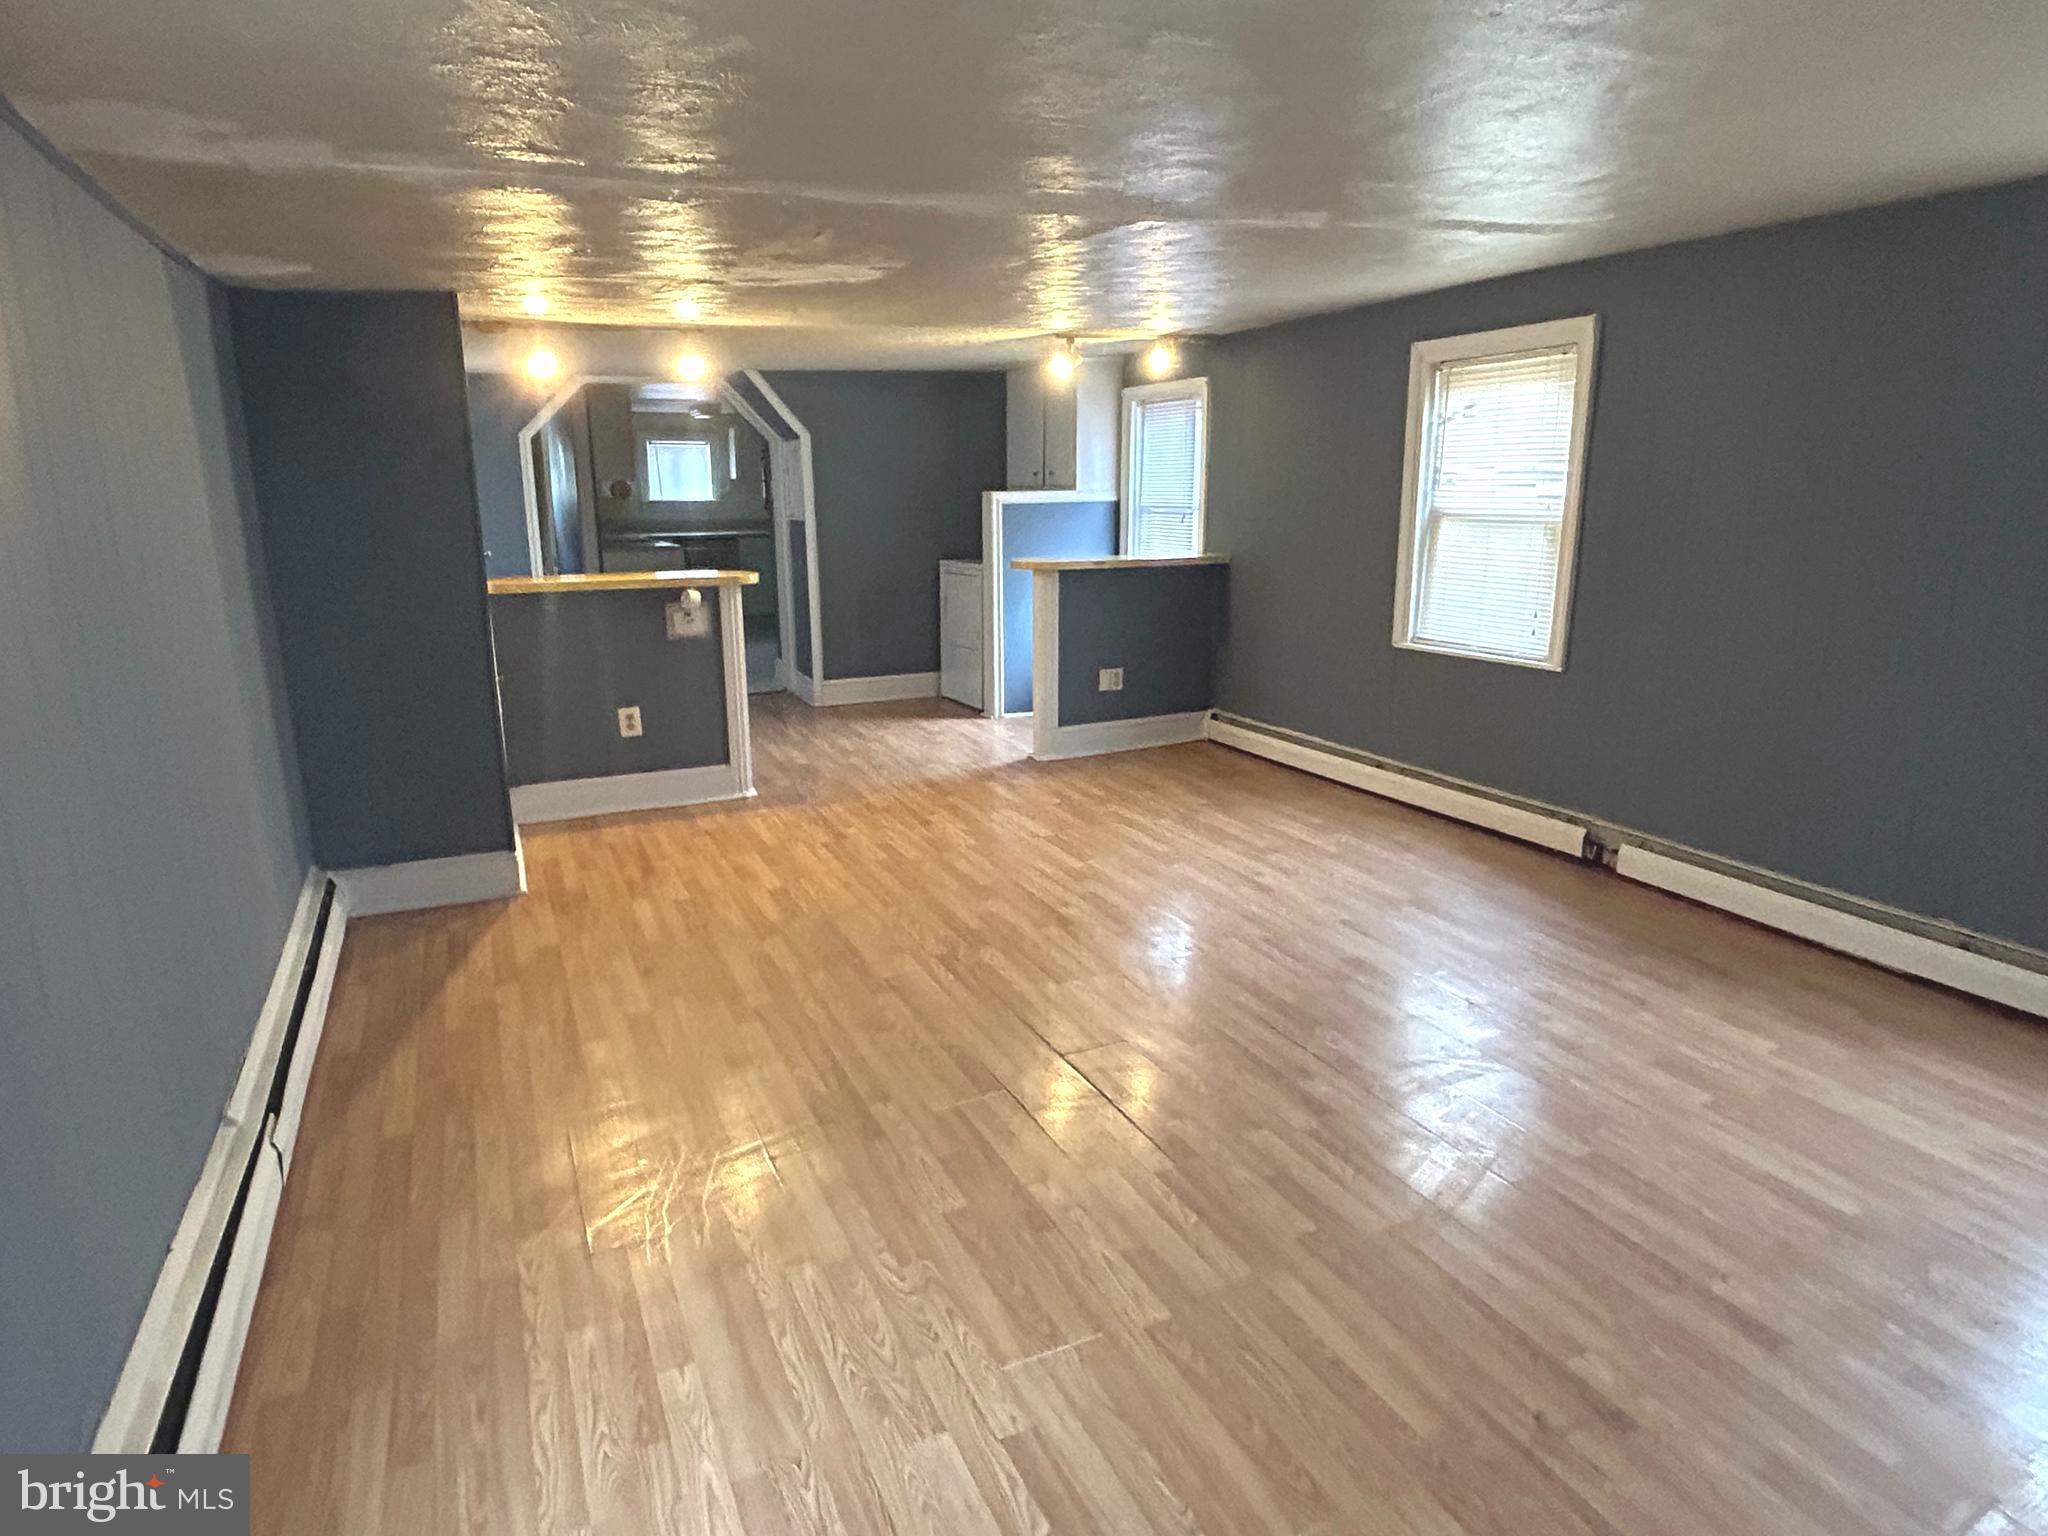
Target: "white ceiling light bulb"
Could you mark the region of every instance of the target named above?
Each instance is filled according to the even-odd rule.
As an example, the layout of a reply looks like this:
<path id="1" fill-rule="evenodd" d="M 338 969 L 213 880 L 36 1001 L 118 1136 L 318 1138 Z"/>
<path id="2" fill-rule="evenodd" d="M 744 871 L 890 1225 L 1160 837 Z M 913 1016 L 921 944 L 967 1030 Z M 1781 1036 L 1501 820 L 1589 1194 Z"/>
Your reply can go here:
<path id="1" fill-rule="evenodd" d="M 684 381 L 690 383 L 700 383 L 706 376 L 709 370 L 708 360 L 699 352 L 693 350 L 684 354 L 677 362 L 676 369 L 678 376 Z"/>
<path id="2" fill-rule="evenodd" d="M 536 316 L 546 313 L 550 306 L 548 297 L 537 289 L 527 292 L 522 301 L 522 307 L 527 314 Z"/>
<path id="3" fill-rule="evenodd" d="M 1064 384 L 1072 378 L 1076 366 L 1073 343 L 1067 339 L 1062 339 L 1048 357 L 1046 363 L 1047 373 L 1054 382 Z"/>
<path id="4" fill-rule="evenodd" d="M 1165 338 L 1154 342 L 1147 352 L 1145 358 L 1145 365 L 1148 372 L 1153 378 L 1163 378 L 1174 369 L 1176 358 L 1175 348 Z"/>
<path id="5" fill-rule="evenodd" d="M 539 381 L 545 381 L 554 377 L 559 371 L 559 360 L 554 352 L 544 347 L 537 347 L 526 358 L 526 370 L 531 377 Z"/>

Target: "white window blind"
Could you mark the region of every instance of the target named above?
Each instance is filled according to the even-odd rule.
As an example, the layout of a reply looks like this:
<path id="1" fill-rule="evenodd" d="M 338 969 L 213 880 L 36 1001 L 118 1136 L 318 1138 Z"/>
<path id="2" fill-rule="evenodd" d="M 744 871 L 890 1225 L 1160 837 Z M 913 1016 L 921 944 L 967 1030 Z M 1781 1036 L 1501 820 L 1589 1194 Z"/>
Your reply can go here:
<path id="1" fill-rule="evenodd" d="M 1411 639 L 1414 644 L 1490 657 L 1543 663 L 1553 656 L 1580 368 L 1579 346 L 1572 344 L 1503 355 L 1458 358 L 1435 363 L 1428 385 L 1414 531 Z"/>
<path id="2" fill-rule="evenodd" d="M 702 440 L 673 440 L 649 439 L 645 446 L 649 501 L 711 501 L 716 499 L 710 444 Z"/>
<path id="3" fill-rule="evenodd" d="M 1128 554 L 1141 557 L 1167 557 L 1201 554 L 1201 504 L 1204 470 L 1203 399 L 1195 393 L 1140 399 L 1131 401 L 1131 510 Z"/>

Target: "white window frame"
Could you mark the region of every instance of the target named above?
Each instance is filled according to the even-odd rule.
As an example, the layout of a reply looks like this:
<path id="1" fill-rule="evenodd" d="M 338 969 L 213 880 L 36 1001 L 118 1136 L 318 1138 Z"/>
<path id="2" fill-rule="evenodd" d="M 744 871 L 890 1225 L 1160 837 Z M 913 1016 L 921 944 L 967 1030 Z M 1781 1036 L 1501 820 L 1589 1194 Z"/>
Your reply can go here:
<path id="1" fill-rule="evenodd" d="M 701 505 L 718 500 L 716 465 L 710 440 L 701 438 L 648 435 L 642 441 L 642 471 L 647 481 L 647 500 L 654 503 L 674 505 Z M 655 497 L 653 462 L 656 448 L 671 446 L 692 446 L 700 449 L 704 457 L 705 481 L 710 493 L 707 498 L 679 500 Z"/>
<path id="2" fill-rule="evenodd" d="M 1194 556 L 1206 553 L 1206 494 L 1210 439 L 1210 397 L 1208 377 L 1195 377 L 1127 387 L 1122 390 L 1122 430 L 1120 436 L 1120 466 L 1119 549 L 1129 556 L 1134 549 L 1136 504 L 1134 443 L 1139 405 L 1145 401 L 1176 398 L 1191 398 L 1199 401 L 1202 426 L 1196 488 Z"/>
<path id="3" fill-rule="evenodd" d="M 1484 332 L 1417 341 L 1411 349 L 1392 642 L 1396 648 L 1549 671 L 1564 670 L 1578 555 L 1580 511 L 1598 335 L 1597 317 L 1590 314 Z M 1546 657 L 1520 658 L 1420 641 L 1413 637 L 1420 482 L 1433 380 L 1437 369 L 1446 363 L 1568 346 L 1575 346 L 1577 366 L 1565 490 L 1560 527 L 1551 641 Z"/>

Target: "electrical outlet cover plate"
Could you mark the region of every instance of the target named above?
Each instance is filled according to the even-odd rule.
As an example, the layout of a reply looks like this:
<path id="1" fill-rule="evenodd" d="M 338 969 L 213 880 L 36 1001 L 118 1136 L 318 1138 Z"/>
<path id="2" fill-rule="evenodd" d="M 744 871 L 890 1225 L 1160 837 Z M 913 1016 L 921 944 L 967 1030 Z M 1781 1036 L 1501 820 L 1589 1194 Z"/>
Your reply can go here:
<path id="1" fill-rule="evenodd" d="M 1121 691 L 1124 683 L 1124 669 L 1120 667 L 1099 669 L 1098 684 L 1098 691 Z"/>
<path id="2" fill-rule="evenodd" d="M 643 728 L 640 706 L 624 706 L 617 711 L 619 731 L 622 738 L 636 738 L 642 736 Z"/>

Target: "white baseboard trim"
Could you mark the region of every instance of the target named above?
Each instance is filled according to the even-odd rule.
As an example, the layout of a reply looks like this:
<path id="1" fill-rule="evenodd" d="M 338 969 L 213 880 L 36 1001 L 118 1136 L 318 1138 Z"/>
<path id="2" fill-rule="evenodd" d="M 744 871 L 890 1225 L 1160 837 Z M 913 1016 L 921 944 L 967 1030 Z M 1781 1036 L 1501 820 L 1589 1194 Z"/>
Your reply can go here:
<path id="1" fill-rule="evenodd" d="M 1932 937 L 1645 847 L 1625 844 L 1618 851 L 1616 871 L 1629 878 L 1892 970 L 2048 1018 L 2048 973 L 2028 969 L 1939 938 Z"/>
<path id="2" fill-rule="evenodd" d="M 1205 736 L 1209 718 L 1207 710 L 1064 726 L 1039 732 L 1031 755 L 1038 760 L 1057 760 L 1163 746 L 1201 740 Z"/>
<path id="3" fill-rule="evenodd" d="M 1569 817 L 1502 801 L 1482 792 L 1362 760 L 1329 743 L 1251 729 L 1227 721 L 1211 719 L 1208 739 L 1303 771 L 1575 857 L 1582 856 L 1589 825 Z"/>
<path id="4" fill-rule="evenodd" d="M 325 871 L 309 870 L 248 1047 L 213 1142 L 172 1239 L 122 1371 L 91 1445 L 96 1454 L 147 1452 L 162 1413 L 246 1170 L 253 1156 L 282 1170 L 284 1157 L 259 1154 L 257 1145 L 275 1132 L 264 1113 L 328 884 Z M 337 890 L 300 1029 L 285 1095 L 293 1132 L 321 1032 L 348 916 L 346 899 Z M 213 1390 L 230 1392 L 246 1334 L 247 1315 L 236 1324 L 224 1300 L 216 1311 L 203 1364 L 219 1354 Z M 260 1277 L 272 1222 L 252 1193 L 237 1230 L 234 1253 Z M 186 1439 L 211 1424 L 212 1444 L 181 1443 L 181 1449 L 215 1450 L 227 1402 L 203 1401 L 196 1391 L 187 1415 Z"/>
<path id="5" fill-rule="evenodd" d="M 740 798 L 750 793 L 738 769 L 729 763 L 704 766 L 539 783 L 512 787 L 511 798 L 515 822 L 526 824 L 676 807 Z"/>
<path id="6" fill-rule="evenodd" d="M 523 849 L 515 843 L 514 849 L 335 871 L 332 876 L 348 900 L 351 916 L 360 917 L 501 899 L 523 894 L 526 888 Z"/>
<path id="7" fill-rule="evenodd" d="M 791 667 L 787 673 L 787 690 L 807 704 L 817 706 L 820 702 L 815 683 L 808 675 Z"/>
<path id="8" fill-rule="evenodd" d="M 830 678 L 816 685 L 814 703 L 825 706 L 836 706 L 901 700 L 938 696 L 939 673 L 930 672 L 868 677 Z"/>

